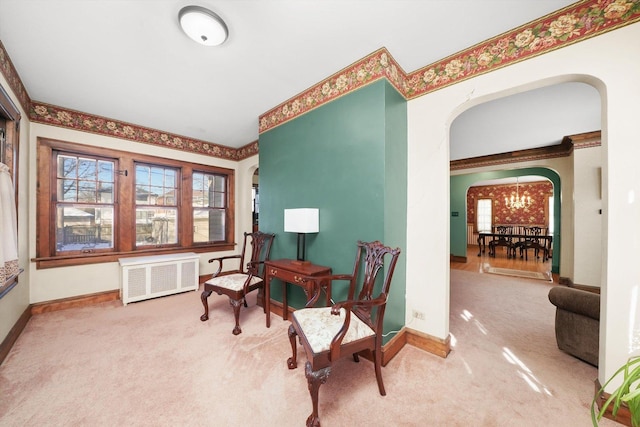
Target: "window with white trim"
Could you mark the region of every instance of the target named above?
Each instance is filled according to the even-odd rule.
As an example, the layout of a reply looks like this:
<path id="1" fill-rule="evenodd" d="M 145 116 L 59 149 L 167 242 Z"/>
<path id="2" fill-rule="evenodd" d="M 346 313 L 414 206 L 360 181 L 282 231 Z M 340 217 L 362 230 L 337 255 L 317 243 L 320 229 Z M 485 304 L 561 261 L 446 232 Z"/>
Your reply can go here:
<path id="1" fill-rule="evenodd" d="M 477 203 L 476 218 L 476 226 L 478 232 L 490 232 L 492 228 L 492 199 L 478 199 Z"/>

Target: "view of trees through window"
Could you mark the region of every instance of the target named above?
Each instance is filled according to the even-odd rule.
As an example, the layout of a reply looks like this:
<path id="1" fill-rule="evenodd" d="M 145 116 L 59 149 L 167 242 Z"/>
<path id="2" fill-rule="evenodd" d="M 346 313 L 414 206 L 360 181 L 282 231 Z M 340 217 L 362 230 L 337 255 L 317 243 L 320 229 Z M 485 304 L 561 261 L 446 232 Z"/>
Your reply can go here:
<path id="1" fill-rule="evenodd" d="M 58 201 L 56 211 L 56 246 L 58 251 L 72 251 L 94 249 L 107 249 L 113 247 L 114 193 L 114 175 L 115 167 L 113 161 L 67 155 L 59 155 L 57 159 L 57 197 Z"/>
<path id="2" fill-rule="evenodd" d="M 136 231 L 136 246 L 171 244 L 177 243 L 178 208 L 176 203 L 179 199 L 178 188 L 178 171 L 173 168 L 150 165 L 139 164 L 135 166 Z"/>
<path id="3" fill-rule="evenodd" d="M 225 214 L 227 194 L 227 186 L 226 177 L 222 175 L 194 172 L 192 181 L 193 185 L 193 243 L 211 242 L 225 241 Z"/>
<path id="4" fill-rule="evenodd" d="M 134 250 L 146 255 L 166 253 L 171 250 L 189 250 L 197 252 L 231 250 L 234 246 L 234 170 L 211 165 L 199 164 L 179 160 L 61 141 L 38 138 L 37 148 L 38 170 L 36 256 L 39 268 L 117 261 L 124 254 L 130 255 Z"/>

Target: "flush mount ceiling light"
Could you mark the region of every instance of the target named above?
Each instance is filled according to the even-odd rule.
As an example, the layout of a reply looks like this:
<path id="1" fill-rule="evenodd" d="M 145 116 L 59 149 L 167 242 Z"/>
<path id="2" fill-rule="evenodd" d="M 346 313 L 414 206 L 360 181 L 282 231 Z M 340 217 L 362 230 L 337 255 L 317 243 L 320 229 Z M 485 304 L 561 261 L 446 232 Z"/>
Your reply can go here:
<path id="1" fill-rule="evenodd" d="M 203 7 L 191 5 L 184 7 L 180 10 L 178 15 L 180 26 L 187 36 L 198 43 L 208 46 L 215 46 L 220 45 L 228 38 L 228 28 L 222 19 L 215 13 Z"/>

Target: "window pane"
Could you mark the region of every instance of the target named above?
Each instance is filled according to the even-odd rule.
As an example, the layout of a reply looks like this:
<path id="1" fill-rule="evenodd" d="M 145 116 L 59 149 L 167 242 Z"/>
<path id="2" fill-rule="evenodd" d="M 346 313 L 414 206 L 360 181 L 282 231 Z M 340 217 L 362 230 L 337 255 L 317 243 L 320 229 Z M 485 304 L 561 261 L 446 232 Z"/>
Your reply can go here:
<path id="1" fill-rule="evenodd" d="M 200 243 L 226 241 L 226 217 L 227 213 L 225 210 L 227 198 L 226 187 L 226 177 L 221 175 L 202 173 L 193 173 L 193 198 L 192 203 L 193 209 L 193 239 L 194 243 Z"/>
<path id="2" fill-rule="evenodd" d="M 58 176 L 56 188 L 57 193 L 56 198 L 58 202 L 107 203 L 113 203 L 113 191 L 115 163 L 110 161 L 87 158 L 74 157 L 70 155 L 57 155 L 58 172 Z M 104 199 L 100 193 L 104 187 L 105 195 Z"/>
<path id="3" fill-rule="evenodd" d="M 225 211 L 220 209 L 194 209 L 194 215 L 193 220 L 194 228 L 193 241 L 197 243 L 223 241 L 225 240 Z"/>
<path id="4" fill-rule="evenodd" d="M 58 200 L 65 201 L 71 201 L 69 202 L 77 201 L 77 181 L 73 180 L 68 180 L 58 179 L 58 190 L 57 188 L 58 195 Z"/>
<path id="5" fill-rule="evenodd" d="M 165 179 L 164 186 L 168 187 L 172 187 L 175 188 L 176 186 L 176 171 L 168 169 L 166 170 L 165 171 Z"/>
<path id="6" fill-rule="evenodd" d="M 477 228 L 479 232 L 491 231 L 491 227 L 492 223 L 491 221 L 492 213 L 491 199 L 478 199 L 477 216 Z"/>
<path id="7" fill-rule="evenodd" d="M 113 183 L 101 183 L 98 191 L 99 203 L 114 203 L 113 191 L 114 187 Z"/>
<path id="8" fill-rule="evenodd" d="M 178 173 L 175 169 L 156 166 L 152 166 L 136 165 L 136 205 L 143 205 L 166 206 L 177 206 L 179 198 L 177 190 Z"/>
<path id="9" fill-rule="evenodd" d="M 136 165 L 135 169 L 135 173 L 136 185 L 149 185 L 149 177 L 150 169 L 148 166 L 140 165 Z"/>
<path id="10" fill-rule="evenodd" d="M 114 182 L 114 166 L 113 162 L 105 161 L 98 161 L 99 175 L 99 181 L 106 182 Z"/>
<path id="11" fill-rule="evenodd" d="M 150 184 L 153 186 L 163 186 L 164 182 L 164 170 L 161 168 L 156 167 L 152 167 L 150 170 Z"/>
<path id="12" fill-rule="evenodd" d="M 69 251 L 75 251 L 95 249 L 109 249 L 113 248 L 113 216 L 114 212 L 113 207 L 90 206 L 84 205 L 59 205 L 56 211 L 56 247 L 58 252 Z"/>
<path id="13" fill-rule="evenodd" d="M 96 181 L 84 181 L 80 180 L 78 183 L 79 188 L 78 189 L 78 202 L 92 203 L 96 203 Z"/>
<path id="14" fill-rule="evenodd" d="M 224 208 L 225 200 L 225 194 L 216 192 L 217 193 L 213 193 L 213 206 L 216 207 L 220 208 Z"/>
<path id="15" fill-rule="evenodd" d="M 192 174 L 192 207 L 202 207 L 206 206 L 205 202 L 207 193 L 206 189 L 206 185 L 204 181 L 204 174 L 196 172 Z"/>
<path id="16" fill-rule="evenodd" d="M 217 175 L 218 176 L 214 176 L 214 191 L 219 192 L 224 192 L 226 189 L 226 181 L 225 177 Z"/>
<path id="17" fill-rule="evenodd" d="M 77 178 L 77 158 L 73 157 L 59 155 L 58 158 L 57 178 L 68 178 L 73 179 Z"/>
<path id="18" fill-rule="evenodd" d="M 78 164 L 78 177 L 82 179 L 90 180 L 95 181 L 97 178 L 97 164 L 96 160 L 90 159 L 80 158 Z"/>
<path id="19" fill-rule="evenodd" d="M 136 245 L 139 246 L 169 244 L 177 244 L 177 220 L 178 216 L 177 209 L 173 208 L 138 207 L 136 210 Z"/>

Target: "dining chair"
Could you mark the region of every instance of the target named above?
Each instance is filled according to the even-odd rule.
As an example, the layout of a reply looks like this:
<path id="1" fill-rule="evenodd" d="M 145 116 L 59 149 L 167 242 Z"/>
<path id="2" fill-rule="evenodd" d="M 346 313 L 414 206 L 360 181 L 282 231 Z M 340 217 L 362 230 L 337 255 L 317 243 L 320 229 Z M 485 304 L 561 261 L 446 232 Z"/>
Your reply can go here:
<path id="1" fill-rule="evenodd" d="M 513 234 L 513 226 L 496 226 L 495 229 L 496 237 L 488 243 L 489 249 L 489 256 L 496 257 L 496 246 L 505 246 L 507 249 L 507 258 L 510 258 L 513 251 L 515 251 L 513 239 L 511 235 Z"/>

